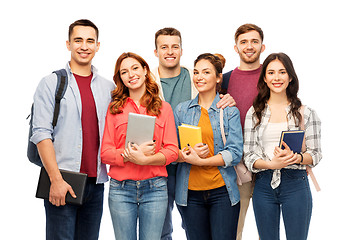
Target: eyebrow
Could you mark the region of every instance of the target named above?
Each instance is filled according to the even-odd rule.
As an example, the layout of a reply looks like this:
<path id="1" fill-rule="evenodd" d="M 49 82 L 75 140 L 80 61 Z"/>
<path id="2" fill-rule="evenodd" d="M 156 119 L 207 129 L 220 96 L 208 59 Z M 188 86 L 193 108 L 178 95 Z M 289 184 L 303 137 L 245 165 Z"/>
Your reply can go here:
<path id="1" fill-rule="evenodd" d="M 202 69 L 202 71 L 207 70 L 211 70 L 211 68 L 206 68 Z M 200 71 L 195 68 L 194 69 L 194 70 L 195 71 Z"/>
<path id="2" fill-rule="evenodd" d="M 76 40 L 83 40 L 83 38 L 81 37 L 76 37 L 72 39 L 75 41 Z M 86 40 L 97 41 L 93 38 L 87 38 Z"/>
<path id="3" fill-rule="evenodd" d="M 140 66 L 140 64 L 136 63 L 134 64 L 129 68 L 133 68 L 135 66 Z M 121 69 L 119 70 L 120 72 L 128 69 L 126 68 Z"/>
<path id="4" fill-rule="evenodd" d="M 282 68 L 282 69 L 277 70 L 280 71 L 284 71 L 285 70 L 286 72 L 286 68 Z M 266 71 L 276 71 L 273 69 L 269 69 Z"/>

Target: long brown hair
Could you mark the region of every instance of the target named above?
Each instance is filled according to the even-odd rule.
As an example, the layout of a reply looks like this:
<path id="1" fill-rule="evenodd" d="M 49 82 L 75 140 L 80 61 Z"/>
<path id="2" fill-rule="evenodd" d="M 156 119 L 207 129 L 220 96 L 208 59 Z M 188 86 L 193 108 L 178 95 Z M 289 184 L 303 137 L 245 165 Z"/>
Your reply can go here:
<path id="1" fill-rule="evenodd" d="M 146 70 L 145 80 L 145 84 L 146 88 L 144 95 L 141 97 L 140 102 L 141 105 L 145 106 L 148 114 L 157 116 L 161 114 L 160 109 L 162 105 L 162 102 L 159 96 L 159 89 L 155 81 L 153 80 L 149 66 L 143 58 L 138 55 L 130 52 L 126 52 L 121 54 L 116 63 L 115 68 L 113 79 L 117 87 L 112 91 L 112 100 L 109 106 L 110 114 L 118 114 L 123 112 L 122 109 L 127 100 L 129 96 L 129 89 L 126 87 L 121 79 L 120 72 L 120 66 L 123 60 L 127 58 L 132 58 L 138 61 L 142 67 Z"/>
<path id="2" fill-rule="evenodd" d="M 272 53 L 264 60 L 257 86 L 258 94 L 255 99 L 253 105 L 255 112 L 256 118 L 257 116 L 258 121 L 255 127 L 259 125 L 261 122 L 262 113 L 265 108 L 266 104 L 270 97 L 270 89 L 264 81 L 267 67 L 271 62 L 275 60 L 279 60 L 284 66 L 291 80 L 286 90 L 287 99 L 289 100 L 290 104 L 290 112 L 297 120 L 297 126 L 299 126 L 301 119 L 301 115 L 299 111 L 302 104 L 300 100 L 297 95 L 299 88 L 299 81 L 292 63 L 291 59 L 284 53 Z"/>

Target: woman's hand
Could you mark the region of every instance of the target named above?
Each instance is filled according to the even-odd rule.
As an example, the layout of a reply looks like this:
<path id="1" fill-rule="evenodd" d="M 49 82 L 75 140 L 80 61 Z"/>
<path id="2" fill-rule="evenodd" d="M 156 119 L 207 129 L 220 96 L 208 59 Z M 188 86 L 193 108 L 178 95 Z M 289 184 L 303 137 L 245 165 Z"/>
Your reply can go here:
<path id="1" fill-rule="evenodd" d="M 152 141 L 148 141 L 143 143 L 139 145 L 139 147 L 146 157 L 147 156 L 153 155 L 155 154 L 156 144 L 155 140 L 150 140 Z"/>
<path id="2" fill-rule="evenodd" d="M 194 148 L 193 148 L 197 155 L 201 158 L 206 158 L 209 154 L 209 148 L 207 144 L 201 143 L 199 143 L 195 145 Z"/>
<path id="3" fill-rule="evenodd" d="M 273 159 L 269 162 L 270 166 L 271 166 L 270 169 L 281 169 L 290 165 L 292 165 L 298 163 L 298 158 L 297 153 L 294 154 L 289 147 L 285 142 L 282 142 L 282 144 L 285 148 L 286 149 L 282 149 L 279 147 L 275 147 Z"/>
<path id="4" fill-rule="evenodd" d="M 181 150 L 179 156 L 181 153 L 183 161 L 193 165 L 202 166 L 202 160 L 197 154 L 193 148 L 189 145 L 188 146 L 188 147 Z"/>
<path id="5" fill-rule="evenodd" d="M 140 146 L 134 143 L 131 144 L 130 141 L 125 149 L 123 154 L 122 155 L 124 159 L 124 162 L 128 162 L 129 161 L 135 164 L 142 165 L 147 165 L 147 158 L 140 147 Z"/>

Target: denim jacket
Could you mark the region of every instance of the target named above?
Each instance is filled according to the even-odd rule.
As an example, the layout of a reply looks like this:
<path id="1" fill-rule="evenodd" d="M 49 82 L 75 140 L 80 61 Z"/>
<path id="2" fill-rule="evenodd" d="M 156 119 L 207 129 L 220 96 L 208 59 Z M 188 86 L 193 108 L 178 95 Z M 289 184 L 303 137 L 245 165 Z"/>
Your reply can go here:
<path id="1" fill-rule="evenodd" d="M 224 147 L 221 135 L 220 124 L 220 112 L 216 105 L 220 98 L 218 94 L 217 94 L 211 106 L 208 110 L 210 120 L 213 132 L 214 142 L 214 155 L 221 154 L 226 166 L 219 166 L 218 168 L 222 176 L 226 186 L 232 206 L 238 203 L 240 199 L 240 196 L 236 181 L 236 173 L 233 167 L 241 161 L 243 150 L 243 144 L 242 129 L 240 121 L 240 113 L 236 107 L 228 107 L 224 109 L 224 129 L 226 137 L 226 143 Z M 198 103 L 198 95 L 196 98 L 179 104 L 174 111 L 175 123 L 177 127 L 181 125 L 183 123 L 197 126 L 198 125 L 201 113 L 201 107 Z M 181 206 L 187 206 L 189 173 L 190 175 L 191 164 L 187 163 L 179 163 L 177 169 L 175 199 L 176 203 Z M 179 139 L 178 127 L 177 129 L 178 139 Z"/>
<path id="2" fill-rule="evenodd" d="M 55 151 L 56 160 L 60 169 L 80 172 L 81 163 L 83 138 L 81 120 L 82 107 L 80 93 L 77 83 L 74 76 L 71 71 L 69 64 L 66 64 L 66 69 L 68 76 L 68 86 L 64 96 L 60 104 L 60 109 L 58 121 L 56 126 L 53 130 L 52 123 L 55 100 L 55 93 L 57 82 L 57 77 L 55 73 L 47 76 L 42 79 L 37 88 L 34 97 L 34 105 L 33 134 L 30 140 L 36 144 L 45 139 L 53 139 L 53 143 Z M 95 103 L 98 120 L 100 141 L 102 139 L 107 109 L 111 99 L 111 92 L 114 88 L 114 84 L 98 75 L 96 69 L 92 67 L 93 77 L 91 81 L 91 88 Z M 107 172 L 105 164 L 102 164 L 100 160 L 100 152 L 99 150 L 97 169 L 97 182 L 102 183 L 107 181 Z"/>

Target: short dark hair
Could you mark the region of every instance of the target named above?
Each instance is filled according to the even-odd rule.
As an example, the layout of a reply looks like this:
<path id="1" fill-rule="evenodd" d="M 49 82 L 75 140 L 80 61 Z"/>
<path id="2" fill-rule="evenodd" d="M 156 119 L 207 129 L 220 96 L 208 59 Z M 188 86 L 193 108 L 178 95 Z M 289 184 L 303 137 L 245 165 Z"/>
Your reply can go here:
<path id="1" fill-rule="evenodd" d="M 262 29 L 254 24 L 251 24 L 247 23 L 249 24 L 244 24 L 242 25 L 236 30 L 234 38 L 235 38 L 235 43 L 236 43 L 239 36 L 239 35 L 252 31 L 257 31 L 259 34 L 262 42 L 263 42 L 264 36 Z"/>
<path id="2" fill-rule="evenodd" d="M 162 29 L 161 29 L 156 32 L 155 35 L 155 49 L 157 49 L 157 38 L 161 35 L 178 36 L 180 39 L 180 46 L 182 46 L 182 40 L 180 31 L 179 31 L 176 29 L 171 27 L 167 27 Z"/>
<path id="3" fill-rule="evenodd" d="M 79 20 L 78 20 L 72 23 L 69 27 L 68 35 L 69 41 L 71 36 L 71 35 L 73 31 L 74 27 L 79 26 L 87 26 L 91 27 L 95 29 L 96 35 L 97 40 L 99 36 L 99 31 L 97 27 L 94 23 L 87 19 L 81 19 Z"/>

